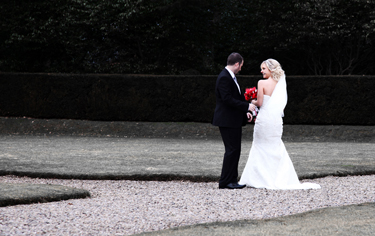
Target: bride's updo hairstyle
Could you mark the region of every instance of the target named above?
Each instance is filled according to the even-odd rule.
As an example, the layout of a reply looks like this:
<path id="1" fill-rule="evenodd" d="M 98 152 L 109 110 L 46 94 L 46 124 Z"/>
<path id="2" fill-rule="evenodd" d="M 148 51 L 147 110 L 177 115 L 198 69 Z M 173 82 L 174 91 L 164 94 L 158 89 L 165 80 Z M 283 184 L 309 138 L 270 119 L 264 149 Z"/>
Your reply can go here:
<path id="1" fill-rule="evenodd" d="M 262 63 L 262 64 L 264 63 L 270 71 L 273 79 L 276 81 L 280 81 L 279 80 L 284 74 L 285 73 L 284 70 L 283 71 L 280 64 L 277 60 L 271 59 L 267 59 L 267 60 Z"/>

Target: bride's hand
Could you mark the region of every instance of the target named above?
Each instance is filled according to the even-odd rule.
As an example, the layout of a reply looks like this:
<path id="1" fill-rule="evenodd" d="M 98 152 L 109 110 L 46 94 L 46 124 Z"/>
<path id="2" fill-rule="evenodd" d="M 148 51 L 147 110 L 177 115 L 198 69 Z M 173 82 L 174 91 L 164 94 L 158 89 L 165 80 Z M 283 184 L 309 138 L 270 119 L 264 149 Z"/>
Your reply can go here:
<path id="1" fill-rule="evenodd" d="M 250 111 L 255 111 L 256 107 L 255 105 L 251 103 L 250 106 Z"/>

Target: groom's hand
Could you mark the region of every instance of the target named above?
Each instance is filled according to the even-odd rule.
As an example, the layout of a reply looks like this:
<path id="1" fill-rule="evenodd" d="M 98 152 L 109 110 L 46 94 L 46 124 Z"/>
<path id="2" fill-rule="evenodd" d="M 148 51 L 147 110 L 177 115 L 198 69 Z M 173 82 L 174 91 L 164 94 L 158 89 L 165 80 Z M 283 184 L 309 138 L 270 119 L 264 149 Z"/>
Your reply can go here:
<path id="1" fill-rule="evenodd" d="M 251 113 L 248 112 L 247 114 L 247 118 L 249 123 L 252 121 L 253 115 L 252 117 Z"/>

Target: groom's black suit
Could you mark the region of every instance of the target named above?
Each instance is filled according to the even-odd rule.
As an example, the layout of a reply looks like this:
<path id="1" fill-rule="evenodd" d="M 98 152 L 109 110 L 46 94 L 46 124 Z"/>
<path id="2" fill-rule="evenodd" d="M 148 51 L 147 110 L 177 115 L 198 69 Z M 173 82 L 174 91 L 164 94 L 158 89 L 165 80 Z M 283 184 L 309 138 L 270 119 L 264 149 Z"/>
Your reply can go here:
<path id="1" fill-rule="evenodd" d="M 249 103 L 245 101 L 244 95 L 240 92 L 234 80 L 228 70 L 224 69 L 219 75 L 217 79 L 215 92 L 216 96 L 216 106 L 212 124 L 219 127 L 225 148 L 224 158 L 221 176 L 219 183 L 219 187 L 222 188 L 231 183 L 237 183 L 238 173 L 238 166 L 241 150 L 242 126 L 246 125 L 247 121 L 246 113 L 249 107 Z"/>

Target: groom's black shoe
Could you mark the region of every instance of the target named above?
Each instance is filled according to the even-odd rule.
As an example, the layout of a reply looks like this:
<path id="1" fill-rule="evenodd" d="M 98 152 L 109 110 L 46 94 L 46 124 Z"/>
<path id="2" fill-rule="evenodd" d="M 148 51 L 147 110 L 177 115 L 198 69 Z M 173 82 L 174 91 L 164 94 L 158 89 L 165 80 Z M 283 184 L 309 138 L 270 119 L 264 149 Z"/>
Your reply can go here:
<path id="1" fill-rule="evenodd" d="M 247 186 L 245 185 L 241 185 L 237 183 L 231 183 L 225 186 L 219 186 L 219 189 L 241 189 Z"/>

